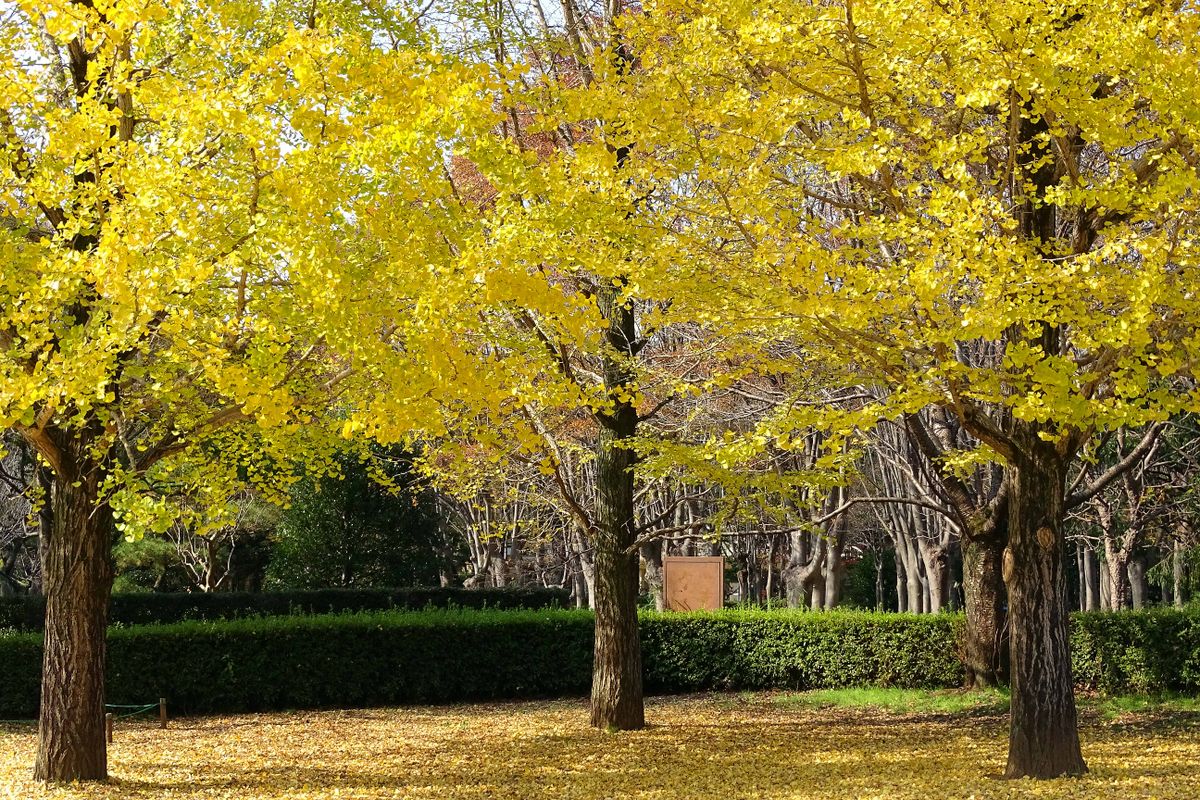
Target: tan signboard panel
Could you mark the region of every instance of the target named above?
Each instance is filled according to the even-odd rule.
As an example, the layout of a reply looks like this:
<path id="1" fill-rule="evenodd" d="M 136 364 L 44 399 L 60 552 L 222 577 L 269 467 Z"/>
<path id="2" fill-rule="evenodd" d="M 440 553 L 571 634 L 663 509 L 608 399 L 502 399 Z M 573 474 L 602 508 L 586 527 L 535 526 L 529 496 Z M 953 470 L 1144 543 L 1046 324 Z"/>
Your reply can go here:
<path id="1" fill-rule="evenodd" d="M 665 604 L 668 611 L 714 610 L 722 608 L 724 603 L 724 581 L 725 557 L 667 557 L 663 560 Z"/>

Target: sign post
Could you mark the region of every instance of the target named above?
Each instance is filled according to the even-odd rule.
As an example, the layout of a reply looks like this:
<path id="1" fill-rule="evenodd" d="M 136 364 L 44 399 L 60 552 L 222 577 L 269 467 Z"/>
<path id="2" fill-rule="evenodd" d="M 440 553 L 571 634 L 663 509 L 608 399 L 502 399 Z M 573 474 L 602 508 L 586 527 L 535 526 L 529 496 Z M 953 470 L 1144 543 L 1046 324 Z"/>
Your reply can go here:
<path id="1" fill-rule="evenodd" d="M 716 610 L 723 608 L 725 593 L 725 557 L 712 557 L 666 557 L 663 561 L 663 577 L 666 609 L 673 611 Z"/>

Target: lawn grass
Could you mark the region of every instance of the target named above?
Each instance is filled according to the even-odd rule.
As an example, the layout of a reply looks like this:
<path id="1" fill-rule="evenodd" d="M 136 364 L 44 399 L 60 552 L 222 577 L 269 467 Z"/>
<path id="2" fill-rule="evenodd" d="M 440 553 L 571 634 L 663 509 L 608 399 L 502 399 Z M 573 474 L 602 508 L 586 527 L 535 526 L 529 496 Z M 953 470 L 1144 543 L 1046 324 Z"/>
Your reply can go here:
<path id="1" fill-rule="evenodd" d="M 883 711 L 896 714 L 935 714 L 1002 713 L 1008 710 L 1008 693 L 1002 690 L 929 690 L 865 687 L 856 688 L 821 690 L 774 695 L 775 702 L 784 707 L 819 709 L 853 709 Z"/>
<path id="2" fill-rule="evenodd" d="M 647 730 L 609 735 L 589 728 L 585 701 L 562 701 L 247 715 L 176 720 L 166 732 L 142 720 L 120 725 L 109 755 L 113 780 L 105 786 L 41 786 L 28 779 L 36 742 L 30 726 L 0 727 L 0 798 L 27 800 L 299 800 L 408 798 L 415 800 L 630 798 L 637 800 L 768 800 L 997 798 L 1192 799 L 1200 795 L 1200 716 L 1193 711 L 1162 712 L 1162 706 L 1124 705 L 1120 724 L 1097 714 L 1084 715 L 1082 738 L 1091 773 L 1083 778 L 1042 782 L 997 780 L 1005 758 L 1007 726 L 1003 715 L 975 712 L 994 707 L 998 697 L 955 698 L 953 693 L 863 695 L 871 704 L 850 706 L 851 693 L 833 694 L 816 706 L 813 695 L 712 694 L 650 699 Z"/>
<path id="3" fill-rule="evenodd" d="M 855 709 L 905 715 L 979 715 L 1008 713 L 1009 697 L 1007 689 L 963 690 L 930 690 L 866 687 L 770 694 L 776 704 L 786 707 L 821 709 Z M 1127 715 L 1151 715 L 1160 716 L 1200 714 L 1200 698 L 1182 695 L 1136 696 L 1109 696 L 1082 694 L 1077 697 L 1077 705 L 1083 715 L 1090 714 L 1111 721 Z"/>

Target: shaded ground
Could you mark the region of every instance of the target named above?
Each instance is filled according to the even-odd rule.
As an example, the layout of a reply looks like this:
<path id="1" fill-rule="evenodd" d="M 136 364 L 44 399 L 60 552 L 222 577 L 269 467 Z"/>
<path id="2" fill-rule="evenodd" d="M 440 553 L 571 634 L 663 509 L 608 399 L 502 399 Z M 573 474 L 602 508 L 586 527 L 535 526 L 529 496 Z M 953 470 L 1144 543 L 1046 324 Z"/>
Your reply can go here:
<path id="1" fill-rule="evenodd" d="M 940 798 L 1195 798 L 1200 796 L 1200 714 L 1188 707 L 1143 704 L 1131 711 L 1084 704 L 1084 750 L 1093 773 L 1084 778 L 1039 783 L 996 781 L 1004 760 L 1006 722 L 994 696 L 963 700 L 948 693 L 929 702 L 897 695 L 898 709 L 860 698 L 816 694 L 710 695 L 650 700 L 647 716 L 654 726 L 637 733 L 605 734 L 588 728 L 586 705 L 573 701 L 212 717 L 175 721 L 166 732 L 145 721 L 122 724 L 110 752 L 113 783 L 103 786 L 45 788 L 28 780 L 35 744 L 30 726 L 0 726 L 0 798 L 129 798 L 133 800 L 176 798 L 512 798 L 547 800 L 575 798 L 732 799 L 886 798 L 898 800 Z"/>

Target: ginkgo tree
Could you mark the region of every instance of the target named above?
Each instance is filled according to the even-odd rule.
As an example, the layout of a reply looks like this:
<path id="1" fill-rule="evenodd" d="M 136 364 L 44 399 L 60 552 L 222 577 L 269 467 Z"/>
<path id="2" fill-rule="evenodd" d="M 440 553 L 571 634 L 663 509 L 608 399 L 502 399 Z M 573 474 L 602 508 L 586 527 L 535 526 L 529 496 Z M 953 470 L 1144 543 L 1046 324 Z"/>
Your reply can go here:
<path id="1" fill-rule="evenodd" d="M 140 490 L 148 473 L 183 458 L 185 473 L 227 482 L 253 480 L 253 465 L 238 461 L 236 442 L 257 441 L 258 450 L 320 467 L 330 452 L 312 426 L 355 370 L 351 363 L 332 363 L 323 342 L 307 334 L 308 322 L 327 296 L 327 285 L 361 265 L 339 198 L 360 188 L 365 172 L 353 158 L 336 158 L 369 136 L 377 105 L 406 95 L 415 77 L 429 74 L 408 49 L 415 36 L 412 11 L 381 3 L 136 0 L 38 0 L 0 8 L 0 423 L 29 441 L 53 475 L 50 504 L 53 520 L 45 550 L 46 628 L 36 776 L 51 780 L 103 779 L 107 770 L 103 725 L 106 607 L 112 580 L 110 550 L 118 523 L 128 533 L 169 523 Z M 254 438 L 221 433 L 234 425 L 258 427 Z M 393 102 L 386 113 L 395 126 L 406 117 Z M 323 169 L 330 164 L 345 166 L 338 176 Z M 389 94 L 362 90 L 387 85 Z"/>
<path id="2" fill-rule="evenodd" d="M 1011 618 L 1011 731 L 1007 776 L 1046 776 L 1083 773 L 1068 651 L 1063 532 L 1068 467 L 1096 431 L 1147 423 L 1200 404 L 1195 387 L 1200 327 L 1196 290 L 1200 85 L 1194 66 L 1200 47 L 1200 18 L 1188 4 L 1092 0 L 1060 5 L 1024 0 L 831 3 L 662 0 L 628 23 L 641 63 L 637 96 L 623 119 L 638 130 L 645 167 L 673 187 L 679 251 L 709 268 L 697 286 L 679 286 L 674 297 L 750 336 L 803 343 L 797 364 L 813 361 L 885 390 L 880 401 L 850 417 L 833 408 L 797 406 L 760 425 L 756 436 L 781 437 L 814 419 L 841 431 L 936 406 L 948 410 L 981 445 L 972 451 L 946 453 L 938 469 L 964 474 L 983 460 L 1005 464 L 1008 540 L 1001 559 Z"/>

